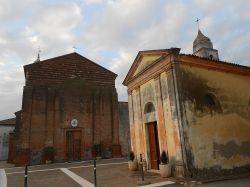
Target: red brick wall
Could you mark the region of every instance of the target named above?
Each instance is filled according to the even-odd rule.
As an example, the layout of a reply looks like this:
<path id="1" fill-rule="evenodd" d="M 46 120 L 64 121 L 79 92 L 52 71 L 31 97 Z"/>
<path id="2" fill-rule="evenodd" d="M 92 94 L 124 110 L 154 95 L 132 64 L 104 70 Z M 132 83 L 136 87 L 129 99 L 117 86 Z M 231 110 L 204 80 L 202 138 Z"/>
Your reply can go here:
<path id="1" fill-rule="evenodd" d="M 121 155 L 121 149 L 119 143 L 118 103 L 116 90 L 114 86 L 115 74 L 74 53 L 69 55 L 35 63 L 31 65 L 25 66 L 26 80 L 26 86 L 24 86 L 23 96 L 22 113 L 21 121 L 18 126 L 18 130 L 15 136 L 17 150 L 14 161 L 16 165 L 21 165 L 26 163 L 33 164 L 39 164 L 44 162 L 43 155 L 43 149 L 48 146 L 52 146 L 56 149 L 55 161 L 67 161 L 66 134 L 68 130 L 79 130 L 81 134 L 81 159 L 87 159 L 92 157 L 92 148 L 94 144 L 102 144 L 102 156 L 108 158 L 114 156 L 116 157 Z M 72 119 L 78 119 L 78 127 L 72 128 L 70 123 Z"/>

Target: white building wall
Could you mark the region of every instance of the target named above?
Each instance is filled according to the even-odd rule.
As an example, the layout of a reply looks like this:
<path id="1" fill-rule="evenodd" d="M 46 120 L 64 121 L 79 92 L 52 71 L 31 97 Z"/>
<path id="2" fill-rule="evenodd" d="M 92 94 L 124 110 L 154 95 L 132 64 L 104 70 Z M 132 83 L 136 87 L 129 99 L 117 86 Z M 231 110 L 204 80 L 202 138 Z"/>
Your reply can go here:
<path id="1" fill-rule="evenodd" d="M 8 156 L 8 152 L 9 148 L 8 150 L 9 142 L 9 133 L 13 131 L 14 130 L 14 126 L 8 126 L 2 125 L 4 126 L 0 126 L 0 160 L 7 160 Z"/>

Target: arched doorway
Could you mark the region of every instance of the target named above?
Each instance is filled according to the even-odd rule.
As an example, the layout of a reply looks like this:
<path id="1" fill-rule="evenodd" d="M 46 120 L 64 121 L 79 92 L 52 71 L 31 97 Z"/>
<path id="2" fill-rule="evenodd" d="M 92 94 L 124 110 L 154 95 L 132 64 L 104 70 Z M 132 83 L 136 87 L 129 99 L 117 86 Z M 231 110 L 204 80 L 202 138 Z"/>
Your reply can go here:
<path id="1" fill-rule="evenodd" d="M 160 156 L 159 141 L 158 137 L 157 122 L 152 122 L 147 124 L 148 132 L 149 151 L 150 155 L 150 161 L 151 169 L 159 169 L 160 160 Z"/>
<path id="2" fill-rule="evenodd" d="M 158 170 L 159 169 L 160 159 L 160 154 L 159 143 L 158 134 L 157 123 L 155 117 L 155 108 L 153 104 L 153 103 L 150 102 L 146 104 L 144 109 L 144 113 L 147 119 L 152 119 L 148 121 L 147 121 L 146 125 L 148 133 L 148 144 L 150 160 L 150 168 Z"/>

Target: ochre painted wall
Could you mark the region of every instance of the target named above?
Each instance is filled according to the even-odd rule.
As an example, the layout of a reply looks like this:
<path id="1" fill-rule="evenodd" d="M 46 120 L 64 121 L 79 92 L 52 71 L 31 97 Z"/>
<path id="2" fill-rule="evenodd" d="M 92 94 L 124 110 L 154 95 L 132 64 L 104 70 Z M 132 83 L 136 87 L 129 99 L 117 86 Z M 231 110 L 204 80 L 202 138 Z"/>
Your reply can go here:
<path id="1" fill-rule="evenodd" d="M 223 72 L 195 67 L 180 65 L 176 69 L 178 80 L 178 88 L 185 139 L 185 145 L 187 157 L 187 163 L 191 177 L 199 177 L 220 175 L 224 175 L 249 171 L 250 167 L 250 102 L 250 77 L 237 74 Z M 220 109 L 216 110 L 209 109 L 204 103 L 202 98 L 207 93 L 214 95 L 220 103 Z"/>
<path id="2" fill-rule="evenodd" d="M 173 167 L 174 167 L 176 160 L 182 160 L 180 148 L 180 139 L 179 134 L 178 119 L 176 111 L 176 105 L 173 80 L 173 75 L 172 71 L 168 71 L 160 74 L 155 78 L 141 85 L 130 93 L 128 103 L 129 103 L 130 125 L 131 148 L 135 153 L 138 160 L 140 154 L 142 154 L 147 163 L 148 168 L 150 168 L 150 152 L 148 136 L 147 124 L 151 122 L 157 122 L 158 137 L 159 141 L 160 153 L 164 150 L 169 153 L 168 154 L 171 162 Z M 155 112 L 145 113 L 145 109 L 148 103 L 152 103 L 155 108 Z"/>

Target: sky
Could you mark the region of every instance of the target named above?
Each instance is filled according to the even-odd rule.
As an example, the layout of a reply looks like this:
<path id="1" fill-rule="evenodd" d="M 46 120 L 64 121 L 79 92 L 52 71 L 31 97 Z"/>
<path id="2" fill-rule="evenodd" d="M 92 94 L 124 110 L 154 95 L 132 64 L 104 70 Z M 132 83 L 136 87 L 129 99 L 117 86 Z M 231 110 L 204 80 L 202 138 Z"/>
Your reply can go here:
<path id="1" fill-rule="evenodd" d="M 23 65 L 32 63 L 36 60 L 39 47 L 41 51 L 40 56 L 42 60 L 73 52 L 76 46 L 76 52 L 86 57 L 117 74 L 116 85 L 119 101 L 127 101 L 127 88 L 122 83 L 138 52 L 142 50 L 163 49 L 174 47 L 181 48 L 181 53 L 192 54 L 192 44 L 198 32 L 198 27 L 195 19 L 200 18 L 200 30 L 213 41 L 214 49 L 218 49 L 220 60 L 250 66 L 250 2 L 245 0 L 125 0 L 23 0 L 0 0 L 0 115 L 0 120 L 14 117 L 14 112 L 21 110 L 23 85 L 25 85 L 24 78 Z"/>

